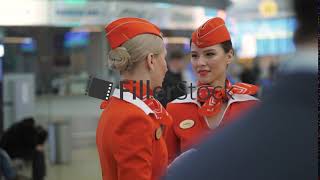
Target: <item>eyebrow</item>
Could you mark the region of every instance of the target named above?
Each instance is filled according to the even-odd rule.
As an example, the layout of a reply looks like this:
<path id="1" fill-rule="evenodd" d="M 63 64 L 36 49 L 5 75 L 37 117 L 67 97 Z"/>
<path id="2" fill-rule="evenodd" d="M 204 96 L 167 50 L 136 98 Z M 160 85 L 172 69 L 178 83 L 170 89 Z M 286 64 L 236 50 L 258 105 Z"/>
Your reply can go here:
<path id="1" fill-rule="evenodd" d="M 208 50 L 204 50 L 203 53 L 212 52 L 212 51 L 216 52 L 216 50 L 214 49 L 206 49 Z M 191 51 L 191 53 L 199 53 L 196 51 Z"/>
<path id="2" fill-rule="evenodd" d="M 208 49 L 203 51 L 204 53 L 213 51 L 217 51 L 214 49 Z"/>

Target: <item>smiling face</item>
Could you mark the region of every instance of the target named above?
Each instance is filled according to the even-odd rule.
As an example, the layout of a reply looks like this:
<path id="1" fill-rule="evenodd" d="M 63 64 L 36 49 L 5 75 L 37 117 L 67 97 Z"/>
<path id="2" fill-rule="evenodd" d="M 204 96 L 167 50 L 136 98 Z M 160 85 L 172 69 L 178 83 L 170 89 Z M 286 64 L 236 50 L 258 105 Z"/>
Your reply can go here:
<path id="1" fill-rule="evenodd" d="M 196 74 L 197 78 L 200 83 L 206 84 L 210 84 L 215 81 L 225 81 L 226 77 L 227 65 L 230 64 L 233 57 L 233 52 L 231 49 L 230 51 L 226 53 L 223 48 L 221 44 L 217 44 L 209 47 L 201 48 L 197 47 L 193 42 L 191 45 L 191 61 L 193 69 Z"/>

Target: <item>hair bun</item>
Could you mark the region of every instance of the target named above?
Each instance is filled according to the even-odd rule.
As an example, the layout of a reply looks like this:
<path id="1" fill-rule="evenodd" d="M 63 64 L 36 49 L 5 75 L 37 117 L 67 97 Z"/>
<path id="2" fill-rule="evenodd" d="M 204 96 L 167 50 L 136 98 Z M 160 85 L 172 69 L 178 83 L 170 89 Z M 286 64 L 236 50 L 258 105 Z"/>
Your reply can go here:
<path id="1" fill-rule="evenodd" d="M 108 64 L 110 68 L 115 69 L 121 72 L 127 70 L 130 66 L 130 55 L 125 47 L 118 47 L 114 49 L 113 49 L 109 52 L 108 59 Z"/>

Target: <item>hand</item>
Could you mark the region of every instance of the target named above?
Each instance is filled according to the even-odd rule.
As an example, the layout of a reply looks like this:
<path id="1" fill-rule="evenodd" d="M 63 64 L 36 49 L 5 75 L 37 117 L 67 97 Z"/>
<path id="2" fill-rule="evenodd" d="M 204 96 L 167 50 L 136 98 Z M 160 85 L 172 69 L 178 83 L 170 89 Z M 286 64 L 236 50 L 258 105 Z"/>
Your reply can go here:
<path id="1" fill-rule="evenodd" d="M 44 151 L 44 145 L 43 144 L 39 144 L 36 146 L 36 150 L 42 152 Z"/>

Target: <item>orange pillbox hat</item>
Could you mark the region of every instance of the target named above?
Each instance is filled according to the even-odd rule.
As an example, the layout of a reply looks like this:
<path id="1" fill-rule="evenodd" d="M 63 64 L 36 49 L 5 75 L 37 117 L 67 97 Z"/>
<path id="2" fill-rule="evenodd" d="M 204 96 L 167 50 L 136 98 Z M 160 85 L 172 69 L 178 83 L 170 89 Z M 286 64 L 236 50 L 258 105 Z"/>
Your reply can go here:
<path id="1" fill-rule="evenodd" d="M 224 20 L 218 17 L 209 20 L 200 27 L 197 30 L 192 33 L 192 43 L 194 43 L 197 47 L 202 48 L 215 45 L 226 41 L 231 40 L 230 34 L 229 33 L 225 25 L 225 24 Z"/>
<path id="2" fill-rule="evenodd" d="M 138 35 L 143 34 L 153 34 L 162 37 L 161 34 L 160 29 L 156 26 L 148 21 L 144 19 L 132 17 L 128 17 L 124 18 L 121 18 L 114 21 L 109 24 L 105 27 L 106 37 L 112 49 L 116 48 L 120 46 L 127 41 Z"/>

